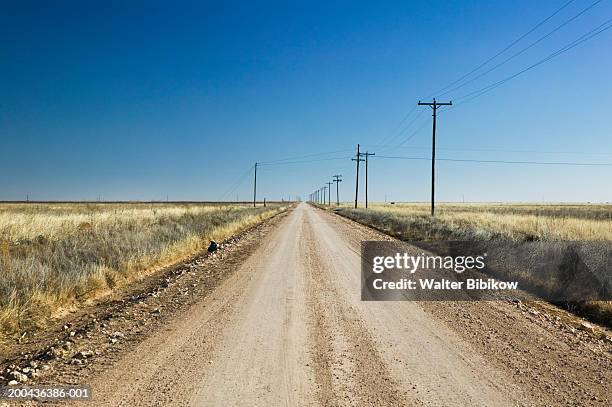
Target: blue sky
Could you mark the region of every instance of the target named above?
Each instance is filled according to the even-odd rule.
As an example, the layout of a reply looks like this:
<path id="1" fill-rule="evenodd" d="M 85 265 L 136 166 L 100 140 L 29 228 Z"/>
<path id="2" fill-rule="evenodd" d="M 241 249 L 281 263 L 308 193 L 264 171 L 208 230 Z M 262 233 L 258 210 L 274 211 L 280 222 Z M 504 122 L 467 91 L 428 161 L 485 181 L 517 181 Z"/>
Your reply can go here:
<path id="1" fill-rule="evenodd" d="M 268 161 L 332 152 L 261 167 L 258 176 L 259 193 L 269 199 L 307 194 L 342 173 L 341 198 L 348 200 L 354 192 L 354 163 L 349 160 L 357 143 L 381 156 L 430 157 L 431 113 L 419 107 L 402 123 L 417 101 L 446 86 L 514 41 L 568 1 L 367 2 L 77 2 L 4 2 L 0 22 L 0 199 L 97 199 L 185 200 L 250 199 L 252 184 L 248 171 L 255 161 Z M 612 85 L 612 29 L 466 104 L 445 109 L 438 121 L 438 158 L 526 161 L 612 163 Z M 444 201 L 611 201 L 612 166 L 594 167 L 440 162 L 437 166 L 437 198 Z M 612 18 L 612 2 L 603 0 L 571 22 L 499 68 L 440 99 L 455 99 L 523 69 Z M 373 158 L 370 164 L 370 199 L 425 201 L 429 198 L 429 161 Z M 576 0 L 492 63 L 487 68 L 523 49 L 596 1 Z"/>

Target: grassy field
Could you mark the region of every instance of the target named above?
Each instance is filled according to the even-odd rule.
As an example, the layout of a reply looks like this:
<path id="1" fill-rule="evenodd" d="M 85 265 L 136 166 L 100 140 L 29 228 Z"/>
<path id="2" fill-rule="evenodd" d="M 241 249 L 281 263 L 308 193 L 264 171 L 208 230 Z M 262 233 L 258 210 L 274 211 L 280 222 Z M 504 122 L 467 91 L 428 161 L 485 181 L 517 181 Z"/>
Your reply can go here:
<path id="1" fill-rule="evenodd" d="M 377 228 L 404 240 L 437 239 L 455 239 L 476 240 L 496 238 L 504 238 L 514 240 L 612 240 L 612 205 L 570 205 L 500 204 L 440 204 L 436 206 L 436 216 L 431 218 L 429 204 L 372 204 L 368 210 L 358 208 L 342 207 L 341 214 Z"/>
<path id="2" fill-rule="evenodd" d="M 143 203 L 123 204 L 0 204 L 0 337 L 8 335 L 20 335 L 43 324 L 53 314 L 105 293 L 134 279 L 195 254 L 206 248 L 211 239 L 219 241 L 284 209 L 281 205 L 253 208 L 249 205 L 169 204 L 147 204 Z"/>
<path id="3" fill-rule="evenodd" d="M 436 216 L 431 218 L 429 204 L 405 204 L 372 204 L 368 210 L 361 208 L 355 209 L 346 205 L 337 210 L 341 215 L 373 227 L 402 240 L 476 240 L 507 239 L 517 241 L 582 240 L 595 241 L 612 241 L 612 205 L 512 204 L 440 204 L 436 206 Z M 612 302 L 597 301 L 580 303 L 561 304 L 598 322 L 612 326 Z M 547 282 L 534 280 L 535 285 Z"/>

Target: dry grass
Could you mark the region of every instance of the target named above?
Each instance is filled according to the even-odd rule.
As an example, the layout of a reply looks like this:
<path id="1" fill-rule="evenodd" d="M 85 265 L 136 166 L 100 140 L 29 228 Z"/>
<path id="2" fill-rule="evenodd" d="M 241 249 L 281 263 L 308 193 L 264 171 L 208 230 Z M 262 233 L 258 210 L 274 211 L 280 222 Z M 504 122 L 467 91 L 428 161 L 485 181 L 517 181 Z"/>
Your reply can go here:
<path id="1" fill-rule="evenodd" d="M 436 216 L 431 218 L 429 204 L 373 204 L 370 209 L 354 209 L 344 205 L 339 211 L 342 215 L 380 230 L 402 240 L 477 240 L 506 239 L 518 241 L 534 241 L 561 240 L 612 241 L 612 205 L 575 205 L 491 204 L 441 204 L 436 206 Z M 612 326 L 612 301 L 594 301 L 590 302 L 561 304 L 574 311 L 606 325 Z M 535 280 L 531 283 L 544 284 L 548 282 Z"/>
<path id="2" fill-rule="evenodd" d="M 436 218 L 429 216 L 429 204 L 373 204 L 370 210 L 343 208 L 341 212 L 347 216 L 364 222 L 402 238 L 416 239 L 449 238 L 473 240 L 496 238 L 505 238 L 513 240 L 612 240 L 612 205 L 534 205 L 522 204 L 518 205 L 508 204 L 441 204 L 436 207 Z"/>
<path id="3" fill-rule="evenodd" d="M 284 209 L 278 205 L 255 209 L 247 205 L 165 204 L 136 204 L 0 204 L 0 336 L 19 334 L 42 325 L 46 319 L 62 308 L 72 307 L 146 274 L 195 254 L 206 248 L 210 240 L 221 240 Z"/>

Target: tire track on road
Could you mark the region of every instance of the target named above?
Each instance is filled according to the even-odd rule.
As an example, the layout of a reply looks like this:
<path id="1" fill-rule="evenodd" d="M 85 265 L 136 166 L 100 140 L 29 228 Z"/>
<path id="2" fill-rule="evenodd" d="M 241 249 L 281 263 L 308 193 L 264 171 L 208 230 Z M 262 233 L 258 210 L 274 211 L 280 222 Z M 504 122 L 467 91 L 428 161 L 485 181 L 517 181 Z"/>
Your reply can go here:
<path id="1" fill-rule="evenodd" d="M 363 323 L 336 286 L 328 270 L 334 265 L 325 260 L 325 249 L 315 235 L 308 217 L 300 246 L 300 258 L 306 259 L 308 274 L 308 296 L 311 309 L 311 326 L 310 333 L 313 358 L 315 365 L 315 379 L 318 401 L 322 406 L 398 406 L 413 405 L 417 402 L 408 402 L 408 397 L 391 376 L 388 368 L 380 356 L 376 344 Z"/>

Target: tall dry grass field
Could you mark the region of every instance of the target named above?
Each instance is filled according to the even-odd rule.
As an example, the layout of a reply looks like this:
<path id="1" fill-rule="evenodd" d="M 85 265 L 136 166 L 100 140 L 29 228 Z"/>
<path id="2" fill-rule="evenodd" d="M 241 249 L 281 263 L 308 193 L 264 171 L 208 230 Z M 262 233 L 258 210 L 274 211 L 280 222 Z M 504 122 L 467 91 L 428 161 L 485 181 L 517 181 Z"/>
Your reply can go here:
<path id="1" fill-rule="evenodd" d="M 43 324 L 46 319 L 62 308 L 68 308 L 152 271 L 190 256 L 206 248 L 211 239 L 221 240 L 284 209 L 281 205 L 253 208 L 247 205 L 169 204 L 135 204 L 0 204 L 0 336 L 22 334 Z"/>
<path id="2" fill-rule="evenodd" d="M 418 203 L 404 203 L 400 204 L 372 204 L 369 209 L 355 209 L 345 205 L 338 210 L 341 215 L 378 229 L 402 240 L 477 240 L 506 239 L 518 241 L 570 240 L 577 241 L 612 241 L 612 205 L 531 204 L 437 204 L 435 217 L 430 217 L 430 204 Z M 612 301 L 597 301 L 578 304 L 565 304 L 598 322 L 612 326 Z"/>
<path id="3" fill-rule="evenodd" d="M 546 205 L 524 204 L 437 204 L 435 217 L 431 218 L 429 204 L 417 203 L 413 204 L 403 203 L 401 204 L 373 204 L 369 210 L 343 207 L 340 212 L 348 217 L 371 225 L 403 239 L 458 239 L 473 240 L 497 238 L 505 238 L 513 240 L 612 240 L 612 205 L 566 205 L 554 204 Z"/>

